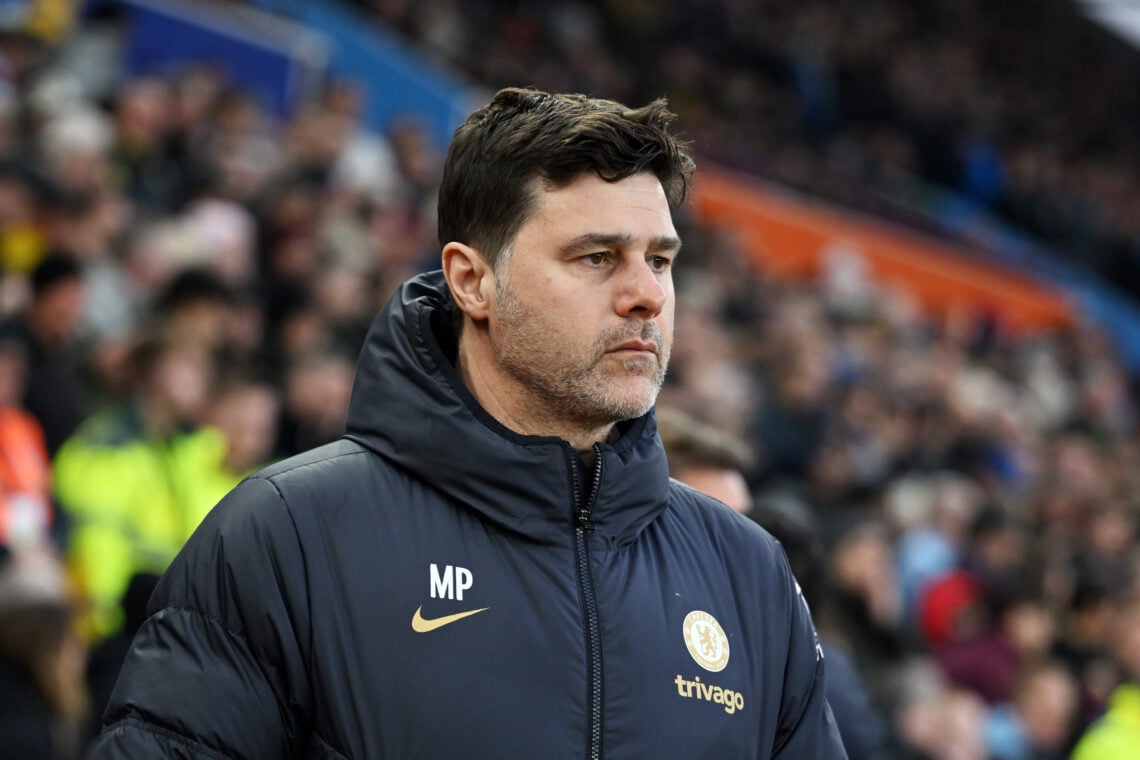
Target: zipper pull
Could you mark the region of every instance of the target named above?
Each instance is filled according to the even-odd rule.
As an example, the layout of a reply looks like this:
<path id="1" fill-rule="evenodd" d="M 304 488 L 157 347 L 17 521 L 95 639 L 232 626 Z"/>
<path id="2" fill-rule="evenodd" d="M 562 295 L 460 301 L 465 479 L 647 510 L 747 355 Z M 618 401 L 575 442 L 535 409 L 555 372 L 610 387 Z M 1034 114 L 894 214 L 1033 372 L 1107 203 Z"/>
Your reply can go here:
<path id="1" fill-rule="evenodd" d="M 583 505 L 578 511 L 578 521 L 580 526 L 589 531 L 594 530 L 595 526 L 591 520 L 593 508 L 595 504 L 602 477 L 603 458 L 600 446 L 596 442 L 593 447 L 594 459 L 592 470 L 593 475 L 590 490 Z"/>

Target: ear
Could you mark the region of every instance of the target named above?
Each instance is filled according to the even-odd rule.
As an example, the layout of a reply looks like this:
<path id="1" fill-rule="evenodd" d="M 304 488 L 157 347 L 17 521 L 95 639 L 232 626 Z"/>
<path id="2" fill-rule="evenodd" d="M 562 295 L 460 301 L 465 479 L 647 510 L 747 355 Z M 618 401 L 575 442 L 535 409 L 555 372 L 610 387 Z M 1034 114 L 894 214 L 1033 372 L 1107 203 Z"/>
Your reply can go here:
<path id="1" fill-rule="evenodd" d="M 479 321 L 487 318 L 490 304 L 489 295 L 494 285 L 494 278 L 492 269 L 484 257 L 478 250 L 459 242 L 450 242 L 444 246 L 441 256 L 443 273 L 456 303 L 461 310 L 473 321 Z"/>

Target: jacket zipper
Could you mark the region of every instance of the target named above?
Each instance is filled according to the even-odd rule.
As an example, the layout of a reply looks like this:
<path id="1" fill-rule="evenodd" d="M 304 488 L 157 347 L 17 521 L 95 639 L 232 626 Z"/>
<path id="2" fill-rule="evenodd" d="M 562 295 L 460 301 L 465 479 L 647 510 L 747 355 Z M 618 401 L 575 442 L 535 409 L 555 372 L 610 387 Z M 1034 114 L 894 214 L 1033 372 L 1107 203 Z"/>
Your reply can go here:
<path id="1" fill-rule="evenodd" d="M 602 474 L 602 453 L 596 444 L 593 449 L 595 455 L 591 488 L 584 500 L 581 492 L 580 461 L 575 452 L 570 451 L 575 517 L 574 544 L 577 578 L 580 594 L 587 649 L 588 699 L 586 760 L 599 760 L 602 756 L 602 709 L 603 701 L 602 658 L 598 609 L 590 562 L 588 542 L 588 533 L 594 529 L 591 516 Z"/>

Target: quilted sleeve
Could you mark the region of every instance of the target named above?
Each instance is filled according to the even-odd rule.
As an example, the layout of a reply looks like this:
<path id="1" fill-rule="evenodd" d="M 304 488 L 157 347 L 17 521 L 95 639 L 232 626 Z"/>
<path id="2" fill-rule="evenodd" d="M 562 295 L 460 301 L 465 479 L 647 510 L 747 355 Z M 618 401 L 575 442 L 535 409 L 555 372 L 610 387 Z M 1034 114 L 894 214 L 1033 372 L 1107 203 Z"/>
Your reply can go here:
<path id="1" fill-rule="evenodd" d="M 812 758 L 820 760 L 846 760 L 847 756 L 837 727 L 825 694 L 825 676 L 826 662 L 807 604 L 781 550 L 783 581 L 790 586 L 791 610 L 790 639 L 785 669 L 778 729 L 772 754 L 773 759 L 797 760 L 801 758 Z"/>
<path id="2" fill-rule="evenodd" d="M 283 497 L 269 480 L 251 477 L 219 502 L 165 573 L 148 607 L 150 616 L 134 640 L 104 717 L 104 729 L 94 749 L 95 758 L 127 758 L 148 757 L 197 758 L 296 757 L 305 749 L 310 702 L 305 666 L 309 625 L 304 563 L 299 539 Z"/>

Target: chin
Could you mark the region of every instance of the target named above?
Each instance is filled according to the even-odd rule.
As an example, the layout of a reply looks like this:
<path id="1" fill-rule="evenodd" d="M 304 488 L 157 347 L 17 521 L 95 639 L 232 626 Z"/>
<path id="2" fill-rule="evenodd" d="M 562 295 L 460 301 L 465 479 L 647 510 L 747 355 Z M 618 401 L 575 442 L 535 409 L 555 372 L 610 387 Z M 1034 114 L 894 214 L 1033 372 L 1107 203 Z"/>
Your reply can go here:
<path id="1" fill-rule="evenodd" d="M 630 388 L 626 392 L 609 396 L 607 405 L 611 413 L 610 417 L 615 421 L 627 420 L 642 416 L 651 409 L 656 401 L 659 387 L 647 378 L 635 388 Z"/>

